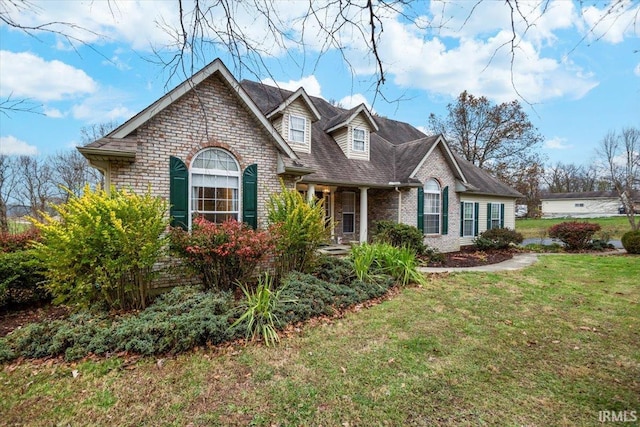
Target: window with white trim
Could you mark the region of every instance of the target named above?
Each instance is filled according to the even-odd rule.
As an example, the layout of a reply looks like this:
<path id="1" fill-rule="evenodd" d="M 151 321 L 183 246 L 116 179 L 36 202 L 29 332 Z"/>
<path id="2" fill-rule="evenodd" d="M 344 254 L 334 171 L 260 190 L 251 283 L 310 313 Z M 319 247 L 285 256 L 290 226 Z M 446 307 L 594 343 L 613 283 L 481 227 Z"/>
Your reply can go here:
<path id="1" fill-rule="evenodd" d="M 217 148 L 209 148 L 198 153 L 191 163 L 190 171 L 191 203 L 191 216 L 202 216 L 209 221 L 220 223 L 230 219 L 239 219 L 239 195 L 240 173 L 239 165 L 233 156 L 224 150 Z"/>
<path id="2" fill-rule="evenodd" d="M 474 202 L 463 202 L 463 237 L 473 237 L 475 233 L 474 234 L 475 213 Z"/>
<path id="3" fill-rule="evenodd" d="M 305 139 L 306 125 L 306 118 L 301 116 L 289 115 L 289 141 L 296 143 L 302 144 L 306 143 Z"/>
<path id="4" fill-rule="evenodd" d="M 491 209 L 490 228 L 492 229 L 501 227 L 501 204 L 499 203 L 491 203 Z"/>
<path id="5" fill-rule="evenodd" d="M 364 152 L 366 151 L 366 130 L 359 128 L 353 128 L 353 140 L 352 147 L 353 151 Z"/>
<path id="6" fill-rule="evenodd" d="M 342 192 L 342 219 L 343 233 L 348 234 L 354 233 L 355 229 L 355 192 Z"/>
<path id="7" fill-rule="evenodd" d="M 425 183 L 424 190 L 424 234 L 440 234 L 441 212 L 441 189 L 439 183 L 434 179 L 430 179 Z"/>

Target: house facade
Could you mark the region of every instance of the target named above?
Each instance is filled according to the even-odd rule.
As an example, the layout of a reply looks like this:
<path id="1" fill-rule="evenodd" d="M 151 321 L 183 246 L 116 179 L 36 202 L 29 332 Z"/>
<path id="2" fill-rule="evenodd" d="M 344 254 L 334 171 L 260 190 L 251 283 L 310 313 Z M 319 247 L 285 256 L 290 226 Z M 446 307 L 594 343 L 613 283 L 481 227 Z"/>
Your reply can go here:
<path id="1" fill-rule="evenodd" d="M 249 81 L 238 82 L 220 60 L 216 60 L 103 138 L 78 149 L 92 164 L 103 172 L 106 186 L 127 187 L 140 192 L 150 191 L 169 200 L 172 225 L 188 228 L 197 214 L 216 222 L 234 218 L 256 227 L 266 226 L 266 203 L 272 193 L 279 191 L 281 184 L 323 201 L 327 223 L 333 222 L 332 239 L 336 242 L 369 241 L 371 228 L 378 220 L 391 220 L 417 226 L 425 233 L 425 243 L 444 252 L 455 251 L 486 229 L 497 227 L 515 228 L 515 201 L 520 194 L 453 153 L 442 136 L 427 136 L 409 124 L 372 115 L 363 104 L 347 110 L 332 105 L 323 99 L 309 96 L 302 87 L 294 92 Z"/>
<path id="2" fill-rule="evenodd" d="M 580 218 L 601 217 L 619 215 L 621 204 L 620 198 L 615 191 L 593 191 L 591 192 L 557 193 L 546 193 L 541 198 L 541 207 L 542 217 L 547 218 L 552 218 L 573 217 Z"/>

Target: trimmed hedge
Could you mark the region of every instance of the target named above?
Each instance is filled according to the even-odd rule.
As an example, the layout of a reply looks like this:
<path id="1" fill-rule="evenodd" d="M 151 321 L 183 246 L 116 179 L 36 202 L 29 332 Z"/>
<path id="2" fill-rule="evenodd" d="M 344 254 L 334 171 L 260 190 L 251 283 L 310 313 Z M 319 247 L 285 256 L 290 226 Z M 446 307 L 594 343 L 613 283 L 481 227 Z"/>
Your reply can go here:
<path id="1" fill-rule="evenodd" d="M 624 248 L 629 254 L 640 254 L 640 230 L 631 231 L 627 232 L 622 236 L 621 241 Z"/>
<path id="2" fill-rule="evenodd" d="M 0 309 L 5 309 L 9 310 L 31 305 L 37 305 L 51 300 L 51 296 L 44 286 L 45 279 L 42 265 L 37 259 L 33 250 L 23 250 L 15 252 L 0 253 Z"/>

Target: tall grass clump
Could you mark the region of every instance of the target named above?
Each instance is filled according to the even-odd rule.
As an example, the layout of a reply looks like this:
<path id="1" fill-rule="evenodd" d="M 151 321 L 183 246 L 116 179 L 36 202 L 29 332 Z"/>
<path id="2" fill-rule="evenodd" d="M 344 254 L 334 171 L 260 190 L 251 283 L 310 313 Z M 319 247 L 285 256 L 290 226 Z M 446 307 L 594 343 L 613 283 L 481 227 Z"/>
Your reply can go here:
<path id="1" fill-rule="evenodd" d="M 244 284 L 240 284 L 244 295 L 244 299 L 240 304 L 240 308 L 245 310 L 242 314 L 231 326 L 231 328 L 244 324 L 246 328 L 246 339 L 256 340 L 261 337 L 267 346 L 273 345 L 279 341 L 279 337 L 277 331 L 279 320 L 276 315 L 276 311 L 281 303 L 290 302 L 294 302 L 292 300 L 282 301 L 280 297 L 283 288 L 274 289 L 273 277 L 267 273 L 260 277 L 255 290 Z"/>
<path id="2" fill-rule="evenodd" d="M 418 263 L 415 252 L 409 248 L 405 247 L 396 247 L 386 243 L 370 244 L 363 243 L 352 247 L 351 256 L 357 277 L 361 280 L 369 279 L 376 275 L 381 273 L 390 275 L 403 286 L 413 283 L 422 284 L 426 283 L 426 279 L 418 270 Z"/>

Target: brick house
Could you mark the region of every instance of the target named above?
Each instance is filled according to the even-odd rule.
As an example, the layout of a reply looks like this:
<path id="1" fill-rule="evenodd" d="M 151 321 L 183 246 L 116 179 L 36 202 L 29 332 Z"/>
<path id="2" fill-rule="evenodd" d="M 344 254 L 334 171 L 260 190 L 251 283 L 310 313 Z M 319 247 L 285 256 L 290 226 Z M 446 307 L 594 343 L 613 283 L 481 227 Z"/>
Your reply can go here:
<path id="1" fill-rule="evenodd" d="M 217 59 L 103 138 L 78 149 L 92 165 L 103 172 L 106 186 L 128 187 L 136 191 L 148 191 L 169 200 L 172 225 L 189 226 L 194 215 L 203 215 L 214 222 L 233 217 L 258 228 L 266 224 L 265 204 L 271 193 L 279 191 L 281 179 L 287 187 L 296 188 L 307 196 L 323 199 L 327 219 L 333 219 L 336 225 L 331 235 L 335 242 L 368 241 L 370 227 L 378 220 L 386 219 L 417 226 L 425 233 L 425 243 L 444 252 L 453 251 L 472 243 L 474 237 L 488 228 L 499 227 L 515 228 L 515 201 L 519 193 L 453 153 L 442 136 L 427 136 L 409 124 L 372 115 L 363 104 L 347 110 L 332 105 L 323 99 L 310 96 L 301 88 L 293 92 L 250 81 L 238 82 L 221 61 Z"/>

